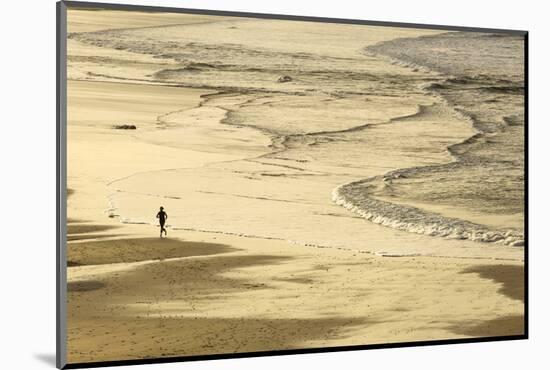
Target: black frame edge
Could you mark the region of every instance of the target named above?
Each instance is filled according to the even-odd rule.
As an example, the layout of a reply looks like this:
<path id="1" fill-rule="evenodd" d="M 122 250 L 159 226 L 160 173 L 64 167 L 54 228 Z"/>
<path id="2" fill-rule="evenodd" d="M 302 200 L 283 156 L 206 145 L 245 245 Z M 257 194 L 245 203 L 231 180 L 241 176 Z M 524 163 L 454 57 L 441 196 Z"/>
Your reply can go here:
<path id="1" fill-rule="evenodd" d="M 56 367 L 60 369 L 67 365 L 66 347 L 66 288 L 67 284 L 66 257 L 66 145 L 66 112 L 67 96 L 66 92 L 67 72 L 66 64 L 67 54 L 66 44 L 67 26 L 67 5 L 62 1 L 56 3 L 56 129 L 56 245 Z"/>
<path id="2" fill-rule="evenodd" d="M 528 338 L 524 335 L 488 337 L 423 341 L 417 342 L 393 343 L 334 347 L 269 351 L 237 353 L 204 355 L 143 359 L 79 363 L 67 364 L 63 369 L 72 369 L 123 366 L 133 365 L 154 364 L 211 360 L 236 359 L 240 358 L 263 357 L 304 354 L 329 353 L 365 350 L 417 347 L 440 345 L 459 344 L 470 344 L 488 342 L 519 340 L 524 340 Z"/>
<path id="3" fill-rule="evenodd" d="M 524 157 L 524 240 L 524 333 L 527 340 L 529 336 L 529 255 L 528 251 L 530 247 L 529 244 L 529 206 L 529 184 L 528 180 L 529 176 L 529 148 L 528 144 L 529 130 L 529 48 L 529 34 L 527 31 L 524 36 Z"/>

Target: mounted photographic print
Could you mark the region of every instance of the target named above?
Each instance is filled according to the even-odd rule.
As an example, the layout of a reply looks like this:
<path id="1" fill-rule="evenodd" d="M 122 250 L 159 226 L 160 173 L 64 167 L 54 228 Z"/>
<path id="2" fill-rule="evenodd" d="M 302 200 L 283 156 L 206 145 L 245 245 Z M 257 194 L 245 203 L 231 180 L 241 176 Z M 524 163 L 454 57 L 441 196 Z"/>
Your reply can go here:
<path id="1" fill-rule="evenodd" d="M 527 338 L 526 294 L 526 229 L 527 32 L 228 12 L 72 2 L 60 2 L 58 8 L 58 367 L 75 367 L 177 361 Z"/>

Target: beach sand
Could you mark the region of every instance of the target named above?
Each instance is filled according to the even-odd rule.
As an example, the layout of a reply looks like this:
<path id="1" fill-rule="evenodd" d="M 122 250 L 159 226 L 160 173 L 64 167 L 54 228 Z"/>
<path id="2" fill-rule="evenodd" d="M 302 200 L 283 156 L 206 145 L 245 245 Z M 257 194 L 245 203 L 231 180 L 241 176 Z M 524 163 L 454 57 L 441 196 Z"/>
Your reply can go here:
<path id="1" fill-rule="evenodd" d="M 508 335 L 523 334 L 523 264 L 517 262 L 425 257 L 382 257 L 327 248 L 298 248 L 286 242 L 195 232 L 170 232 L 170 239 L 155 238 L 142 226 L 126 226 L 122 228 L 79 234 L 79 241 L 69 243 L 68 360 L 75 363 L 95 361 L 322 347 Z"/>
<path id="2" fill-rule="evenodd" d="M 94 134 L 98 129 L 81 124 L 85 119 L 73 112 L 69 129 L 69 184 L 71 190 L 68 201 L 68 359 L 70 363 L 176 356 L 338 346 L 523 334 L 523 261 L 519 259 L 423 257 L 383 257 L 355 250 L 299 246 L 288 241 L 169 229 L 169 239 L 157 238 L 158 227 L 126 224 L 107 214 L 109 193 L 104 186 L 110 178 L 133 173 L 142 168 L 157 169 L 186 166 L 195 167 L 207 162 L 229 160 L 233 156 L 180 150 L 133 141 L 126 131 Z M 164 88 L 162 105 L 150 99 L 150 86 L 106 83 L 101 90 L 103 95 L 110 87 L 129 96 L 128 86 L 149 98 L 132 122 L 148 121 L 146 112 L 172 110 L 169 92 L 174 91 L 180 108 L 186 100 L 193 106 L 203 90 Z M 75 109 L 91 109 L 94 82 L 69 82 L 71 96 L 89 96 L 85 104 L 74 104 Z M 106 114 L 105 123 L 116 119 Z M 433 239 L 440 244 L 450 241 Z M 131 94 L 133 102 L 140 98 Z"/>
<path id="3" fill-rule="evenodd" d="M 220 124 L 232 107 L 244 107 L 241 97 L 230 95 L 215 105 L 208 99 L 220 91 L 209 87 L 185 87 L 142 80 L 147 74 L 175 62 L 69 40 L 69 54 L 68 111 L 68 362 L 72 363 L 402 342 L 524 334 L 523 249 L 407 233 L 371 223 L 335 204 L 330 197 L 332 188 L 351 179 L 382 174 L 390 169 L 450 161 L 445 146 L 470 136 L 473 129 L 448 115 L 443 135 L 441 122 L 427 116 L 378 125 L 369 132 L 372 142 L 363 154 L 366 168 L 343 167 L 329 161 L 290 162 L 288 158 L 305 158 L 303 152 L 289 150 L 285 159 L 266 156 L 274 151 L 270 137 L 260 130 L 244 125 Z M 85 10 L 76 13 L 72 32 L 88 32 L 121 27 L 150 27 L 181 23 L 181 17 L 164 15 L 138 17 L 121 25 L 123 16 L 111 11 L 97 24 Z M 383 122 L 382 115 L 405 116 L 413 114 L 417 97 L 396 106 L 373 97 L 366 113 Z M 86 68 L 107 72 L 108 66 L 90 60 L 91 56 L 113 57 L 140 62 L 119 71 L 124 80 L 86 73 Z M 154 216 L 160 205 L 164 205 L 168 214 L 168 238 L 159 238 Z M 137 130 L 116 130 L 113 125 L 136 124 Z M 256 231 L 245 235 L 230 231 L 247 226 Z M 307 119 L 314 111 L 304 99 Z M 377 144 L 387 138 L 395 141 L 384 146 Z M 417 137 L 412 151 L 408 137 Z M 283 229 L 290 237 L 277 237 Z M 311 175 L 299 177 L 293 171 Z"/>

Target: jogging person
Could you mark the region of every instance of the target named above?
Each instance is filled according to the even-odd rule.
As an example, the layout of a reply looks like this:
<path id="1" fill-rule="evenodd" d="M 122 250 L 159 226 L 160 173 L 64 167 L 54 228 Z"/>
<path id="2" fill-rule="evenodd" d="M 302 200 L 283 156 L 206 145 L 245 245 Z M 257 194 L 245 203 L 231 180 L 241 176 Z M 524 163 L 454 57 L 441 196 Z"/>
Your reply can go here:
<path id="1" fill-rule="evenodd" d="M 161 206 L 159 211 L 155 217 L 159 219 L 160 227 L 160 236 L 162 239 L 162 233 L 164 230 L 165 236 L 167 236 L 167 232 L 165 228 L 164 227 L 166 221 L 168 217 L 166 213 L 165 211 L 164 213 L 164 208 Z"/>

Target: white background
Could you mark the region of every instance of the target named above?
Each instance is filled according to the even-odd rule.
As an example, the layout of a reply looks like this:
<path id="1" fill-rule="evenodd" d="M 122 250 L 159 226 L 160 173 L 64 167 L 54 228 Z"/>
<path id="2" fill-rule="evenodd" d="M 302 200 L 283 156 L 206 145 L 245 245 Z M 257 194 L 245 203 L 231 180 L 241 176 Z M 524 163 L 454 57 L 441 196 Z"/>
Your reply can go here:
<path id="1" fill-rule="evenodd" d="M 0 145 L 2 165 L 0 175 L 1 196 L 0 279 L 1 321 L 0 331 L 2 340 L 0 367 L 8 369 L 36 369 L 53 368 L 55 355 L 55 18 L 55 0 L 10 0 L 2 3 L 0 70 Z M 523 341 L 437 346 L 243 359 L 203 362 L 136 366 L 131 369 L 259 369 L 305 369 L 313 366 L 322 369 L 406 368 L 411 369 L 535 369 L 548 368 L 548 358 L 544 354 L 550 343 L 548 269 L 549 246 L 544 237 L 548 199 L 548 119 L 547 108 L 550 104 L 548 73 L 550 67 L 548 13 L 543 1 L 400 0 L 354 1 L 275 0 L 267 1 L 239 0 L 202 0 L 198 1 L 174 0 L 127 0 L 123 3 L 151 5 L 376 20 L 530 30 L 530 121 L 529 149 L 530 247 L 530 340 Z"/>

